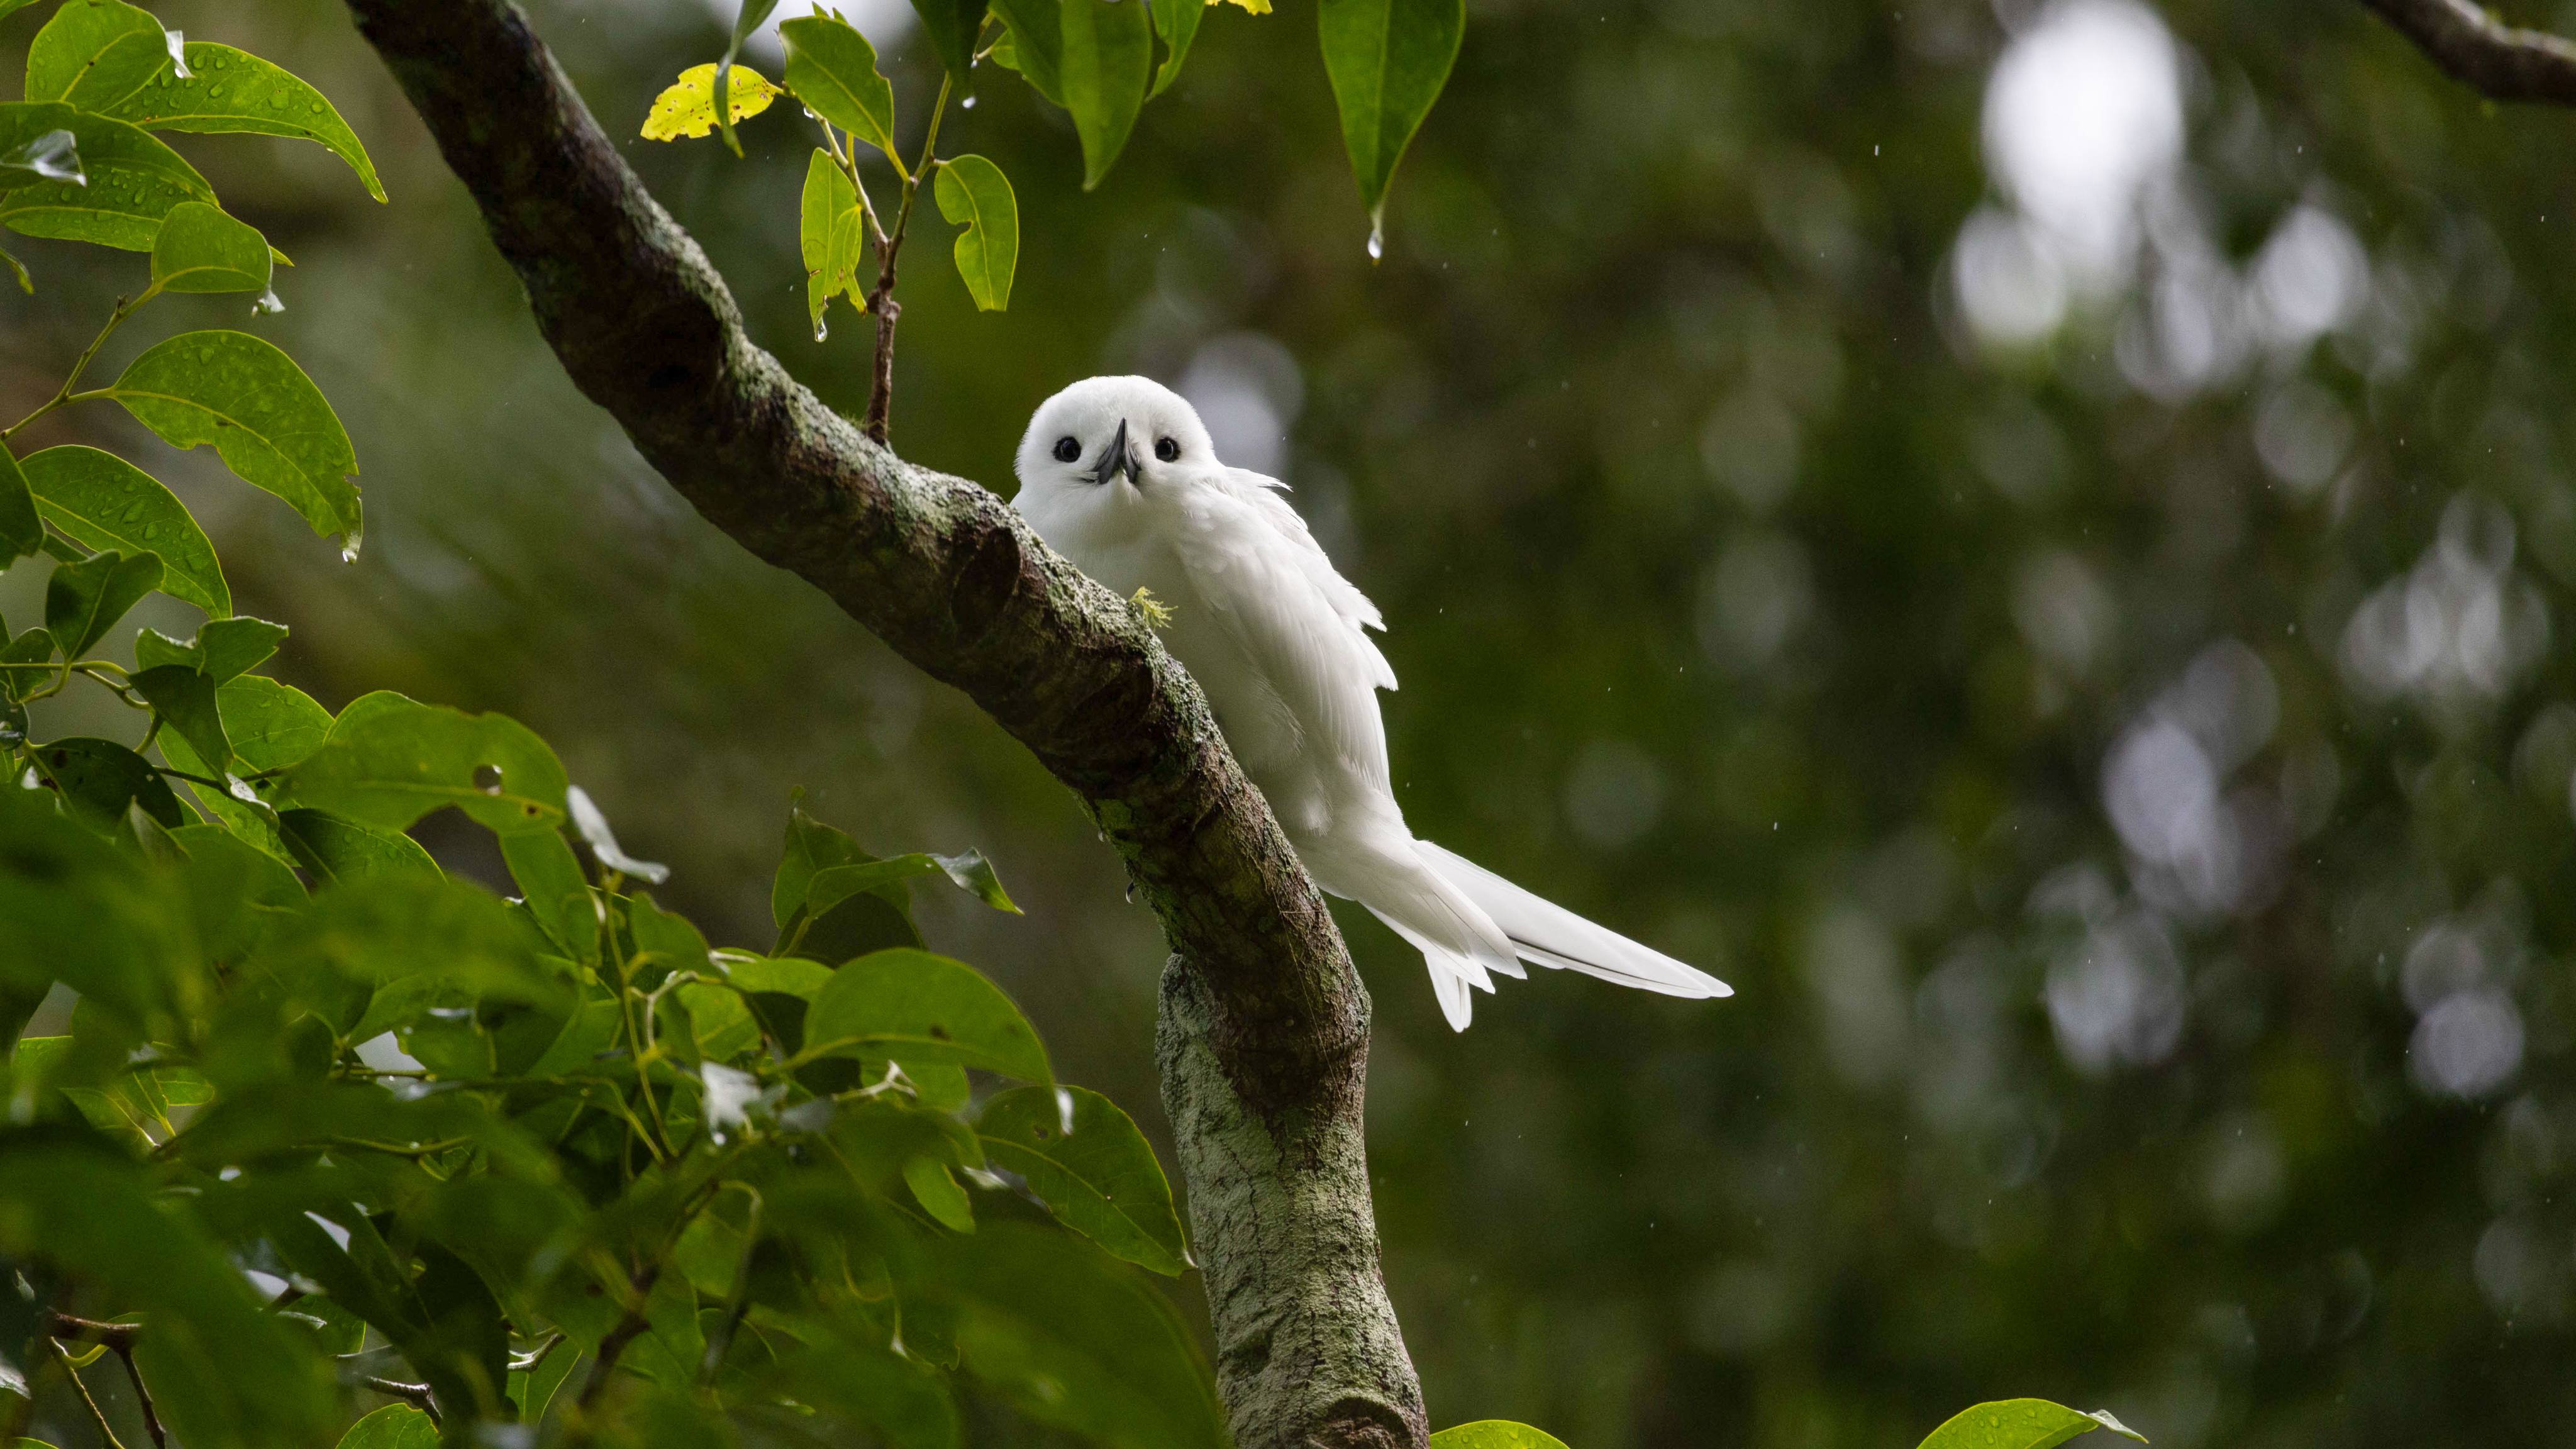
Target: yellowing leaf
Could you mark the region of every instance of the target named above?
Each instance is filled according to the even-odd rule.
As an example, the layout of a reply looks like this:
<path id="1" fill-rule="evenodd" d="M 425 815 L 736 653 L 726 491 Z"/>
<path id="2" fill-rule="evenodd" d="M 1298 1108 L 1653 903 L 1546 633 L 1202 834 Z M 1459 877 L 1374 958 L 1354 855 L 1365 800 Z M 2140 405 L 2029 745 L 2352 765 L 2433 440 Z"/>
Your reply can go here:
<path id="1" fill-rule="evenodd" d="M 1223 3 L 1234 3 L 1252 15 L 1265 15 L 1273 12 L 1269 0 L 1205 0 L 1210 7 Z"/>
<path id="2" fill-rule="evenodd" d="M 684 137 L 699 138 L 708 135 L 715 127 L 714 94 L 715 63 L 688 68 L 655 101 L 640 134 L 646 139 L 669 141 Z M 752 68 L 738 63 L 732 67 L 728 98 L 731 118 L 739 123 L 767 109 L 782 90 Z"/>

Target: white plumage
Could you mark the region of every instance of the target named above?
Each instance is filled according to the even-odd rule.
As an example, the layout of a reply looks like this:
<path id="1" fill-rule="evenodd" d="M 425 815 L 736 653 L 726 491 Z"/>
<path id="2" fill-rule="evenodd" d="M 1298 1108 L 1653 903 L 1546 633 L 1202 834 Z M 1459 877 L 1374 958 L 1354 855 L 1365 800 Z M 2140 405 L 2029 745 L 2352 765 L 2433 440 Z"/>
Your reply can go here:
<path id="1" fill-rule="evenodd" d="M 1396 689 L 1395 674 L 1366 631 L 1385 629 L 1376 606 L 1339 574 L 1273 479 L 1223 465 L 1191 404 L 1149 378 L 1101 376 L 1072 385 L 1039 408 L 1017 454 L 1018 508 L 1042 537 L 1094 578 L 1125 596 L 1146 588 L 1172 611 L 1165 642 L 1205 691 L 1229 743 L 1321 889 L 1361 904 L 1424 954 L 1445 1016 L 1460 1031 L 1470 1023 L 1472 989 L 1493 990 L 1493 975 L 1524 976 L 1522 960 L 1684 998 L 1730 996 L 1725 983 L 1558 907 L 1411 833 L 1394 798 L 1376 689 Z"/>

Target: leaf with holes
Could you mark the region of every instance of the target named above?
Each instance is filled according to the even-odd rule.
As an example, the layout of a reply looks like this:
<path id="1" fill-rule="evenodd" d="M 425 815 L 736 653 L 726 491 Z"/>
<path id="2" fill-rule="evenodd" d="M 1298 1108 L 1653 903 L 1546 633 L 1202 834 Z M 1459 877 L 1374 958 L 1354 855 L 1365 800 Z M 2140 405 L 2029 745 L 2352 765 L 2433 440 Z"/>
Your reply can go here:
<path id="1" fill-rule="evenodd" d="M 717 67 L 711 63 L 687 69 L 655 99 L 640 133 L 644 139 L 663 141 L 707 136 L 716 125 L 713 89 Z M 728 99 L 732 120 L 744 120 L 764 112 L 783 91 L 752 68 L 737 64 L 731 68 Z"/>
<path id="2" fill-rule="evenodd" d="M 21 465 L 41 516 L 75 542 L 92 552 L 112 548 L 131 554 L 158 554 L 166 569 L 158 587 L 220 619 L 231 614 L 231 597 L 213 546 L 182 502 L 167 487 L 120 457 L 88 446 L 64 445 L 33 454 Z"/>
<path id="3" fill-rule="evenodd" d="M 174 793 L 152 765 L 128 747 L 102 739 L 73 737 L 48 742 L 29 751 L 42 777 L 57 790 L 76 815 L 105 830 L 124 818 L 129 804 L 140 805 L 148 816 L 165 827 L 176 828 L 186 822 Z"/>
<path id="4" fill-rule="evenodd" d="M 319 534 L 342 533 L 347 548 L 356 549 L 362 524 L 358 492 L 349 480 L 359 469 L 348 435 L 318 389 L 286 354 L 260 338 L 229 330 L 182 333 L 150 348 L 129 366 L 108 393 L 164 441 L 182 449 L 211 444 L 236 476 L 289 502 Z"/>
<path id="5" fill-rule="evenodd" d="M 1032 1087 L 1015 1088 L 990 1100 L 976 1125 L 989 1161 L 1020 1175 L 1058 1219 L 1117 1257 L 1164 1275 L 1178 1275 L 1188 1264 L 1186 1242 L 1167 1179 L 1149 1143 L 1126 1113 L 1100 1094 L 1076 1087 Z M 1066 1132 L 1058 1091 L 1071 1097 L 1072 1132 Z"/>
<path id="6" fill-rule="evenodd" d="M 377 829 L 400 832 L 434 809 L 452 805 L 500 835 L 560 828 L 564 820 L 565 774 L 553 751 L 523 725 L 498 714 L 477 715 L 419 703 L 388 691 L 355 700 L 335 721 L 321 746 L 284 773 L 287 803 L 323 809 Z"/>
<path id="7" fill-rule="evenodd" d="M 1006 309 L 1014 277 L 1019 246 L 1019 225 L 1014 192 L 999 167 L 981 155 L 967 154 L 942 163 L 933 186 L 942 217 L 965 227 L 955 241 L 954 255 L 957 268 L 979 310 L 998 311 Z"/>
<path id="8" fill-rule="evenodd" d="M 1192 46 L 1196 31 L 1213 0 L 1150 0 L 1149 11 L 1155 32 L 1165 47 L 1165 55 L 1157 70 L 1149 96 L 1159 95 L 1174 82 Z M 1263 11 L 1267 11 L 1267 0 L 1262 0 Z"/>

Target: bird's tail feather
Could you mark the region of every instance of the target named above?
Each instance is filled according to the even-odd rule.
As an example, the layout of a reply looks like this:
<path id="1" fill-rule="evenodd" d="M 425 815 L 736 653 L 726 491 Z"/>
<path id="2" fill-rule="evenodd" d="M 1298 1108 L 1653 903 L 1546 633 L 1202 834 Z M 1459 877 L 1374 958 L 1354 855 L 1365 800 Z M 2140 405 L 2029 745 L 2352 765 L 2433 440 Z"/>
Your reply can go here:
<path id="1" fill-rule="evenodd" d="M 1525 977 L 1508 936 L 1467 893 L 1419 853 L 1417 842 L 1406 839 L 1376 853 L 1365 894 L 1353 892 L 1359 902 L 1424 955 L 1445 1015 L 1454 1029 L 1464 1031 L 1472 1015 L 1472 990 L 1494 991 L 1493 974 Z"/>
<path id="2" fill-rule="evenodd" d="M 1498 926 L 1520 958 L 1542 966 L 1573 970 L 1622 985 L 1679 997 L 1700 998 L 1732 996 L 1732 989 L 1716 978 L 1584 919 L 1443 848 L 1426 841 L 1416 841 L 1416 851 L 1431 870 Z M 1451 1013 L 1452 1024 L 1463 1030 L 1463 1013 Z"/>

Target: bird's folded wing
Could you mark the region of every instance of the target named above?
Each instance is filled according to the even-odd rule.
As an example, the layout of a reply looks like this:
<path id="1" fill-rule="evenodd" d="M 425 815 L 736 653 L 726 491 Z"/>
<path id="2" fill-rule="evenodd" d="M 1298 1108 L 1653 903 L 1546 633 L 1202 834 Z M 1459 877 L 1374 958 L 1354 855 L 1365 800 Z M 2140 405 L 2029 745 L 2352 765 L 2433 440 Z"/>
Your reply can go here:
<path id="1" fill-rule="evenodd" d="M 1230 488 L 1286 545 L 1290 559 L 1340 617 L 1356 631 L 1386 629 L 1382 614 L 1366 595 L 1338 573 L 1305 521 L 1284 498 L 1286 484 L 1249 470 L 1231 468 L 1225 476 Z M 1393 691 L 1397 686 L 1395 676 L 1373 643 L 1361 633 L 1361 641 L 1375 662 L 1375 686 Z"/>
<path id="2" fill-rule="evenodd" d="M 1294 511 L 1256 489 L 1226 487 L 1202 491 L 1190 521 L 1192 536 L 1176 551 L 1200 600 L 1294 716 L 1310 748 L 1327 748 L 1357 768 L 1382 790 L 1389 788 L 1384 729 L 1373 691 L 1394 684 L 1391 668 L 1364 631 L 1359 609 L 1374 619 L 1375 608 L 1337 573 L 1301 525 L 1286 532 L 1259 500 L 1267 500 L 1293 523 Z"/>

